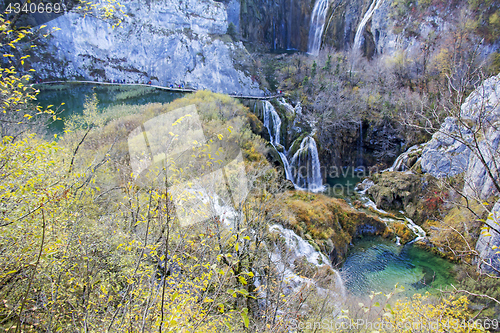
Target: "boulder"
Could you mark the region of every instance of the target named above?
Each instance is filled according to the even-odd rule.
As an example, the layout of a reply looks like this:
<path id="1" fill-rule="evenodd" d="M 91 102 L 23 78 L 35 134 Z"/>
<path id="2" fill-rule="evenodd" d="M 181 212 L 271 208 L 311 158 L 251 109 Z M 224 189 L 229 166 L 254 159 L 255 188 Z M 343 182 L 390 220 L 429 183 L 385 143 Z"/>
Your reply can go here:
<path id="1" fill-rule="evenodd" d="M 398 211 L 404 209 L 412 202 L 416 201 L 420 194 L 422 189 L 420 177 L 412 173 L 390 172 L 385 172 L 375 176 L 374 179 L 375 185 L 368 188 L 367 193 L 371 196 L 378 207 L 385 210 L 389 210 Z"/>

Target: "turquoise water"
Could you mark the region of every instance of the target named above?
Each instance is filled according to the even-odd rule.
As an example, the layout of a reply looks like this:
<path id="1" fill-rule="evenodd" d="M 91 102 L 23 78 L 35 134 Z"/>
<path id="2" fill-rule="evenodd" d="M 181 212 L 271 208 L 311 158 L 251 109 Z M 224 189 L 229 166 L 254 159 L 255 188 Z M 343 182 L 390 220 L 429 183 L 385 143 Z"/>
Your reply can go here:
<path id="1" fill-rule="evenodd" d="M 412 245 L 399 246 L 394 243 L 378 237 L 366 237 L 355 241 L 340 272 L 349 293 L 358 296 L 368 295 L 371 291 L 388 293 L 392 291 L 397 283 L 406 290 L 398 296 L 410 296 L 416 293 L 422 293 L 440 288 L 445 288 L 454 282 L 453 275 L 453 264 L 431 253 Z"/>
<path id="2" fill-rule="evenodd" d="M 354 189 L 357 183 L 358 183 L 364 179 L 355 175 L 357 174 L 350 174 L 345 177 L 338 177 L 332 178 L 328 177 L 326 180 L 325 189 L 324 193 L 329 196 L 334 197 L 338 197 L 342 198 L 349 197 L 355 193 Z"/>
<path id="3" fill-rule="evenodd" d="M 79 114 L 83 112 L 85 100 L 95 93 L 99 102 L 98 107 L 102 110 L 109 107 L 117 105 L 143 105 L 149 103 L 168 103 L 176 99 L 184 96 L 184 93 L 174 92 L 167 91 L 151 87 L 137 86 L 132 85 L 120 86 L 85 84 L 60 84 L 52 86 L 48 85 L 35 85 L 40 91 L 37 97 L 37 104 L 46 107 L 50 105 L 55 105 L 52 109 L 56 110 L 59 106 L 60 115 L 63 120 L 56 121 L 49 126 L 49 130 L 55 133 L 59 133 L 63 131 L 64 123 L 64 118 L 74 113 Z M 59 105 L 66 103 L 62 106 Z"/>

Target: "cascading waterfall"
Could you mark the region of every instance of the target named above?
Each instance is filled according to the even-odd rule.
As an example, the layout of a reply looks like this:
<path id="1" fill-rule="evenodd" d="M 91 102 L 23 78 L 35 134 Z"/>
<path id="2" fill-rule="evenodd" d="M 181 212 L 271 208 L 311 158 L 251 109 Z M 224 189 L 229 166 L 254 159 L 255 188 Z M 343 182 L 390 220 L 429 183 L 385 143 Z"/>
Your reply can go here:
<path id="1" fill-rule="evenodd" d="M 264 125 L 268 130 L 270 137 L 270 141 L 277 151 L 282 161 L 285 171 L 285 175 L 287 179 L 293 181 L 293 177 L 289 163 L 286 155 L 286 151 L 284 147 L 280 144 L 280 140 L 281 120 L 274 107 L 269 101 L 264 101 Z"/>
<path id="2" fill-rule="evenodd" d="M 284 288 L 285 294 L 298 291 L 303 284 L 316 284 L 313 280 L 297 275 L 294 271 L 295 266 L 298 258 L 304 257 L 310 263 L 318 267 L 326 265 L 332 270 L 335 277 L 335 286 L 340 295 L 342 300 L 346 298 L 346 290 L 342 279 L 338 271 L 332 267 L 327 257 L 314 249 L 314 247 L 291 230 L 283 228 L 281 225 L 273 225 L 269 227 L 269 232 L 278 232 L 285 242 L 286 252 L 286 257 L 282 257 L 277 248 L 272 255 L 271 259 L 276 265 L 277 269 L 282 275 L 287 284 Z M 317 287 L 319 291 L 328 294 L 330 291 Z"/>
<path id="3" fill-rule="evenodd" d="M 320 167 L 319 157 L 315 140 L 311 136 L 307 136 L 302 141 L 300 147 L 294 155 L 290 164 L 292 165 L 294 171 L 295 185 L 298 189 L 314 192 L 319 192 L 324 190 L 324 186 L 322 184 L 321 168 Z"/>
<path id="4" fill-rule="evenodd" d="M 383 0 L 373 0 L 370 6 L 365 14 L 362 19 L 358 27 L 355 35 L 354 44 L 354 48 L 356 49 L 360 49 L 361 47 L 361 40 L 362 34 L 367 23 L 371 18 L 373 15 L 375 11 L 379 7 Z"/>
<path id="5" fill-rule="evenodd" d="M 289 3 L 290 3 L 288 11 L 288 20 L 287 32 L 286 49 L 289 50 L 291 49 L 292 31 L 292 27 L 293 21 L 292 23 L 293 13 L 293 8 L 294 8 L 292 0 L 290 0 Z"/>
<path id="6" fill-rule="evenodd" d="M 387 169 L 382 171 L 382 172 L 389 171 L 391 172 L 396 171 L 406 171 L 407 169 L 406 163 L 411 155 L 419 155 L 425 146 L 427 144 L 423 143 L 425 144 L 415 145 L 411 147 L 405 152 L 404 152 L 398 156 L 392 165 L 392 166 Z"/>
<path id="7" fill-rule="evenodd" d="M 321 41 L 326 19 L 326 16 L 328 8 L 328 0 L 317 0 L 314 6 L 313 11 L 311 17 L 310 27 L 308 41 L 308 54 L 318 56 L 321 45 Z"/>
<path id="8" fill-rule="evenodd" d="M 392 224 L 403 220 L 399 218 L 397 219 L 387 216 L 391 215 L 388 212 L 377 207 L 375 203 L 369 198 L 366 193 L 369 188 L 375 185 L 374 182 L 366 178 L 362 183 L 355 188 L 360 196 L 360 200 L 364 206 L 381 215 L 380 219 L 385 223 L 390 223 Z M 407 221 L 406 226 L 417 236 L 410 243 L 425 239 L 426 237 L 426 232 L 419 226 L 414 223 L 411 219 L 406 216 L 404 211 L 399 211 L 404 217 L 404 221 Z M 361 187 L 364 190 L 360 190 Z M 399 244 L 399 239 L 397 241 Z"/>
<path id="9" fill-rule="evenodd" d="M 297 190 L 305 190 L 313 192 L 319 192 L 324 190 L 322 179 L 319 157 L 315 140 L 310 136 L 306 136 L 302 141 L 300 147 L 289 162 L 286 149 L 280 142 L 281 124 L 281 119 L 272 104 L 268 101 L 264 101 L 264 125 L 268 130 L 270 141 L 277 151 L 283 163 L 286 178 L 291 181 Z"/>

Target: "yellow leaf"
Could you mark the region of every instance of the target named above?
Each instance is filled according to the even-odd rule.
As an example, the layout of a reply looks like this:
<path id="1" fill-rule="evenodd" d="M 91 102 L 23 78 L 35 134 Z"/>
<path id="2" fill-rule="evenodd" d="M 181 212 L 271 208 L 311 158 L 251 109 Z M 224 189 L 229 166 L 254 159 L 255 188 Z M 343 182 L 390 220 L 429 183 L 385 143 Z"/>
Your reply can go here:
<path id="1" fill-rule="evenodd" d="M 106 295 L 108 294 L 108 292 L 104 285 L 100 284 L 102 285 L 100 287 L 102 292 Z"/>

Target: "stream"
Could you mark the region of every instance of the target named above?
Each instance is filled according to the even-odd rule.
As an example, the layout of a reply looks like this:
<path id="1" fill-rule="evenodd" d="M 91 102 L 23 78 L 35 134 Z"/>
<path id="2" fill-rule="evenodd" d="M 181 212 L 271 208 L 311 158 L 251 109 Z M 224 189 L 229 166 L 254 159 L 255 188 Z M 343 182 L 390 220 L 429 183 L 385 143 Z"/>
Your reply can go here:
<path id="1" fill-rule="evenodd" d="M 360 196 L 360 200 L 366 208 L 357 209 L 370 215 L 376 216 L 389 225 L 395 222 L 405 222 L 408 228 L 413 231 L 415 238 L 406 245 L 400 245 L 398 237 L 396 242 L 374 236 L 367 236 L 354 239 L 340 273 L 345 284 L 348 294 L 358 296 L 370 295 L 371 291 L 387 293 L 393 291 L 396 285 L 404 287 L 404 291 L 396 298 L 410 297 L 416 293 L 431 292 L 437 289 L 445 289 L 454 282 L 453 270 L 454 264 L 418 246 L 415 242 L 426 237 L 425 231 L 406 216 L 403 211 L 397 213 L 398 219 L 387 217 L 389 213 L 376 207 L 375 203 L 367 197 L 366 191 L 356 191 Z M 328 179 L 329 188 L 346 188 L 346 184 L 358 183 L 361 179 L 348 174 L 342 177 Z M 340 196 L 334 191 L 330 190 L 326 193 L 331 196 Z M 349 188 L 350 194 L 356 190 Z"/>
<path id="2" fill-rule="evenodd" d="M 372 291 L 391 292 L 397 283 L 406 289 L 402 296 L 410 296 L 417 292 L 421 293 L 450 285 L 453 281 L 453 264 L 412 244 L 400 245 L 380 237 L 366 237 L 353 240 L 346 260 L 339 272 L 335 271 L 339 276 L 338 288 L 342 290 L 341 294 L 357 296 L 366 296 Z M 105 86 L 86 84 L 46 86 L 38 96 L 38 103 L 42 106 L 65 104 L 60 115 L 63 119 L 73 113 L 82 113 L 85 100 L 94 93 L 99 101 L 98 107 L 102 110 L 117 105 L 143 105 L 149 103 L 168 103 L 183 96 L 183 93 L 168 92 L 148 87 L 120 86 Z M 280 128 L 281 122 L 273 107 L 267 101 L 264 122 L 269 131 L 272 145 L 276 147 L 284 163 L 288 178 L 294 181 L 296 187 L 303 187 L 315 190 L 322 189 L 321 176 L 313 173 L 305 175 L 304 180 L 292 174 L 291 166 L 298 167 L 301 163 L 314 166 L 313 171 L 320 170 L 318 157 L 312 153 L 318 152 L 311 136 L 306 136 L 296 155 L 308 161 L 302 161 L 297 157 L 287 156 L 287 151 L 280 143 Z M 352 173 L 346 172 L 336 178 L 327 178 L 326 194 L 338 197 L 346 197 L 354 192 L 354 187 L 361 179 Z M 306 249 L 311 252 L 306 242 L 279 226 L 273 226 L 284 237 L 298 243 L 290 247 L 295 250 Z M 50 125 L 49 129 L 54 133 L 62 133 L 64 124 L 62 119 Z M 362 200 L 366 199 L 365 205 L 371 201 L 362 194 Z M 285 272 L 301 283 L 291 272 Z M 303 253 L 298 255 L 307 256 L 308 260 L 311 254 Z"/>

